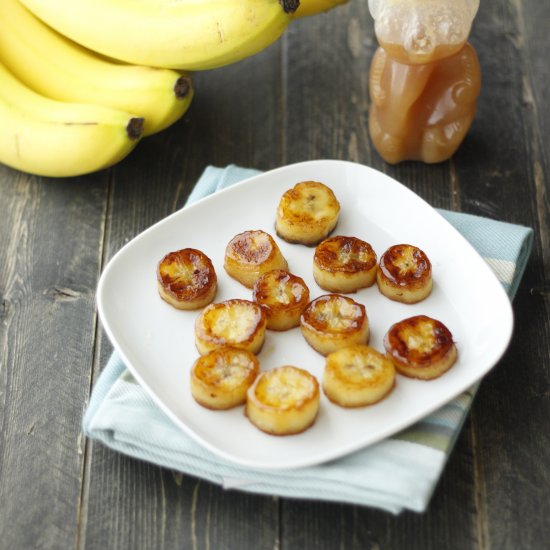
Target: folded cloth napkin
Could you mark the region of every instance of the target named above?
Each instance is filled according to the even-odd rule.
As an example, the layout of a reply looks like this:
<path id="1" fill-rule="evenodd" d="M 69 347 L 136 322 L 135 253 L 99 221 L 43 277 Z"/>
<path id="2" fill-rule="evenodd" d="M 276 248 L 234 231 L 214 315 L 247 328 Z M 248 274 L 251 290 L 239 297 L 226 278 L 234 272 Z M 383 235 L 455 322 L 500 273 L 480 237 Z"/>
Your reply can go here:
<path id="1" fill-rule="evenodd" d="M 126 369 L 118 355 L 114 352 L 95 385 L 83 422 L 84 434 L 119 452 L 213 482 L 224 487 L 256 493 L 298 498 L 344 502 L 379 508 L 395 513 L 407 509 L 420 512 L 425 510 L 471 405 L 477 386 L 464 393 L 437 411 L 405 430 L 381 442 L 329 463 L 288 471 L 268 471 L 245 468 L 218 457 L 202 447 L 168 419 Z M 532 229 L 469 215 L 440 211 L 473 245 L 492 268 L 512 299 L 515 294 L 530 252 L 532 241 Z M 207 167 L 188 199 L 189 203 L 260 172 L 231 165 L 225 168 Z"/>

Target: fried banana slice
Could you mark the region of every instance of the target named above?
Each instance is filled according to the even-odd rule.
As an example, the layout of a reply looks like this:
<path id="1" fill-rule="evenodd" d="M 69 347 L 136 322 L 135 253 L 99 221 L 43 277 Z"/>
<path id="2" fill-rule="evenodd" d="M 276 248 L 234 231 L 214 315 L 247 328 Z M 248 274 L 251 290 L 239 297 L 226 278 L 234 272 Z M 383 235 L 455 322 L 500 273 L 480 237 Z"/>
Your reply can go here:
<path id="1" fill-rule="evenodd" d="M 367 345 L 354 345 L 329 354 L 326 359 L 322 382 L 323 391 L 329 400 L 343 407 L 359 407 L 373 404 L 378 402 L 388 395 L 395 385 L 395 368 L 392 361 L 388 357 Z"/>
<path id="2" fill-rule="evenodd" d="M 225 251 L 224 268 L 228 274 L 248 288 L 253 288 L 255 282 L 263 273 L 275 269 L 287 269 L 288 265 L 273 237 L 262 230 L 252 230 L 240 233 L 231 239 L 227 246 Z"/>
<path id="3" fill-rule="evenodd" d="M 256 281 L 253 291 L 253 300 L 264 308 L 267 318 L 267 328 L 271 330 L 284 331 L 294 327 L 299 326 L 301 314 L 309 302 L 309 290 L 303 279 L 284 270 L 273 270 L 265 273 Z"/>
<path id="4" fill-rule="evenodd" d="M 319 385 L 315 377 L 305 370 L 297 367 L 287 365 L 270 370 L 259 375 L 248 391 L 246 405 L 246 415 L 255 426 L 266 433 L 274 435 L 288 435 L 300 433 L 309 428 L 314 422 L 319 410 L 320 396 Z"/>
<path id="5" fill-rule="evenodd" d="M 377 273 L 377 282 L 380 292 L 392 300 L 409 304 L 416 303 L 424 299 L 432 292 L 432 269 L 430 260 L 422 250 L 415 246 L 407 244 L 399 244 L 389 247 L 380 258 Z"/>
<path id="6" fill-rule="evenodd" d="M 245 403 L 247 391 L 259 374 L 260 366 L 258 359 L 255 355 L 243 349 L 223 347 L 214 350 L 196 360 L 191 370 L 190 377 L 190 386 L 193 397 L 199 404 L 209 409 L 222 410 L 232 408 Z"/>
<path id="7" fill-rule="evenodd" d="M 327 237 L 333 230 L 337 224 L 340 211 L 340 205 L 332 190 L 324 184 L 316 181 L 304 181 L 296 184 L 293 188 L 286 191 L 281 198 L 278 207 L 276 217 L 276 231 L 278 236 L 291 243 L 298 243 L 310 246 L 314 246 Z"/>
<path id="8" fill-rule="evenodd" d="M 259 353 L 264 341 L 267 321 L 266 316 L 261 306 L 251 301 L 240 299 L 232 299 L 222 302 L 211 304 L 205 308 L 197 318 L 195 324 L 195 341 L 197 349 L 202 356 L 214 349 L 224 346 L 229 346 L 244 349 L 255 354 Z"/>
<path id="9" fill-rule="evenodd" d="M 384 347 L 399 373 L 408 377 L 429 380 L 439 377 L 451 368 L 456 361 L 458 356 L 457 349 L 450 331 L 442 322 L 424 315 L 418 315 L 403 320 L 392 325 L 384 337 Z"/>
<path id="10" fill-rule="evenodd" d="M 317 298 L 310 303 L 301 315 L 300 326 L 303 335 L 310 346 L 323 355 L 327 355 L 339 349 L 355 344 L 367 344 L 369 337 L 369 323 L 365 307 L 348 297 L 335 294 L 327 294 Z"/>
<path id="11" fill-rule="evenodd" d="M 214 300 L 217 290 L 217 278 L 215 270 L 211 261 L 202 251 L 191 248 L 186 248 L 166 254 L 157 266 L 157 286 L 161 298 L 177 309 L 186 310 L 194 310 L 202 308 Z"/>
<path id="12" fill-rule="evenodd" d="M 314 279 L 321 288 L 332 292 L 351 293 L 363 288 L 372 286 L 376 280 L 377 264 L 377 255 L 370 244 L 355 237 L 335 236 L 324 240 L 317 246 L 314 254 L 313 267 Z"/>

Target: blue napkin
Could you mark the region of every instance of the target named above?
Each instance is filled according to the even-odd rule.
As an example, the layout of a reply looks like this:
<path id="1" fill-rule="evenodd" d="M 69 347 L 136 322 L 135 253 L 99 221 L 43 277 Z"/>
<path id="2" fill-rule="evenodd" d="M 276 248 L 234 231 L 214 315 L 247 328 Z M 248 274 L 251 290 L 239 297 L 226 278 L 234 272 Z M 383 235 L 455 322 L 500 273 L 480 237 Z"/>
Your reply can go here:
<path id="1" fill-rule="evenodd" d="M 126 369 L 118 355 L 114 352 L 96 383 L 83 419 L 84 434 L 119 452 L 213 482 L 226 488 L 277 496 L 343 502 L 373 507 L 397 513 L 405 509 L 421 512 L 425 510 L 469 410 L 477 385 L 411 427 L 383 441 L 337 460 L 316 466 L 287 471 L 260 471 L 239 466 L 212 454 L 188 436 L 160 411 L 146 392 Z M 440 211 L 442 215 L 468 239 L 492 268 L 512 299 L 517 289 L 531 250 L 533 234 L 530 228 L 459 213 Z M 189 203 L 258 173 L 258 171 L 231 165 L 225 168 L 207 167 L 188 199 Z"/>

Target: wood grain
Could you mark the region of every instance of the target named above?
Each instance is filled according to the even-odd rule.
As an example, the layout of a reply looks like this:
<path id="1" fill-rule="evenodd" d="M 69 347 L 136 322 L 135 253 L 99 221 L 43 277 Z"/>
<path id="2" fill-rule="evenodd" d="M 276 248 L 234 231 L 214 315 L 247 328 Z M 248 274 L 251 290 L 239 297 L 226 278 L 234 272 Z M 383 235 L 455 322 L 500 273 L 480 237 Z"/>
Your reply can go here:
<path id="1" fill-rule="evenodd" d="M 549 470 L 550 436 L 546 427 L 550 413 L 550 157 L 550 71 L 548 63 L 550 4 L 533 0 L 496 0 L 481 3 L 471 37 L 480 59 L 484 81 L 476 119 L 463 145 L 451 161 L 432 166 L 409 162 L 392 167 L 383 162 L 371 145 L 367 130 L 369 65 L 377 45 L 366 1 L 355 0 L 326 14 L 295 21 L 281 40 L 257 56 L 225 68 L 193 75 L 197 95 L 186 117 L 165 131 L 142 141 L 131 155 L 111 170 L 68 180 L 37 178 L 0 166 L 0 549 L 25 548 L 133 549 L 176 548 L 246 550 L 369 549 L 540 548 L 550 536 Z M 130 458 L 81 437 L 80 424 L 90 391 L 112 350 L 95 313 L 95 289 L 101 271 L 114 253 L 140 232 L 182 206 L 205 166 L 235 164 L 265 169 L 313 158 L 341 158 L 368 164 L 399 180 L 434 205 L 534 227 L 534 249 L 514 303 L 515 331 L 508 353 L 484 381 L 426 513 L 393 515 L 364 507 L 336 503 L 286 499 L 224 490 L 217 485 Z"/>
<path id="2" fill-rule="evenodd" d="M 543 41 L 541 21 L 550 19 L 550 6 L 546 3 L 513 1 L 481 14 L 479 45 L 481 61 L 486 66 L 485 97 L 492 110 L 484 116 L 495 121 L 483 127 L 483 142 L 492 144 L 487 152 L 489 162 L 477 169 L 478 185 L 469 189 L 464 206 L 478 213 L 533 227 L 536 233 L 534 249 L 515 303 L 515 332 L 509 352 L 483 383 L 472 413 L 475 442 L 474 448 L 481 510 L 480 531 L 484 544 L 494 548 L 539 548 L 546 536 L 550 474 L 543 456 L 548 456 L 550 434 L 543 427 L 550 413 L 550 395 L 548 391 L 550 328 L 548 289 L 549 262 L 548 147 L 540 138 L 548 132 L 549 108 L 545 97 L 550 79 L 548 65 L 542 66 L 538 49 Z M 506 65 L 506 72 L 497 70 Z"/>
<path id="3" fill-rule="evenodd" d="M 142 142 L 142 153 L 126 165 L 113 168 L 106 231 L 105 260 L 109 259 L 117 250 L 138 233 L 183 205 L 194 183 L 208 164 L 223 166 L 231 163 L 268 169 L 280 163 L 281 132 L 277 96 L 273 91 L 279 85 L 280 65 L 280 46 L 276 45 L 260 55 L 236 65 L 200 75 L 195 79 L 196 99 L 184 120 L 150 140 Z M 217 486 L 146 465 L 116 454 L 93 444 L 89 450 L 88 476 L 85 481 L 86 509 L 81 517 L 80 547 L 97 547 L 148 549 L 155 543 L 167 548 L 234 548 L 239 540 L 256 548 L 273 548 L 277 537 L 278 500 L 225 492 Z M 109 343 L 102 338 L 99 355 L 105 356 Z M 132 526 L 132 530 L 122 535 L 120 525 Z"/>
<path id="4" fill-rule="evenodd" d="M 98 275 L 104 213 L 105 173 L 69 182 L 43 179 L 20 174 L 2 167 L 0 173 L 2 193 L 1 240 L 6 248 L 1 273 L 2 315 L 0 368 L 1 372 L 0 393 L 1 442 L 0 449 L 0 534 L 0 546 L 4 548 L 22 548 L 36 546 L 47 548 L 72 547 L 75 541 L 82 466 L 80 419 L 89 390 L 89 365 L 93 358 L 95 313 L 94 294 Z"/>

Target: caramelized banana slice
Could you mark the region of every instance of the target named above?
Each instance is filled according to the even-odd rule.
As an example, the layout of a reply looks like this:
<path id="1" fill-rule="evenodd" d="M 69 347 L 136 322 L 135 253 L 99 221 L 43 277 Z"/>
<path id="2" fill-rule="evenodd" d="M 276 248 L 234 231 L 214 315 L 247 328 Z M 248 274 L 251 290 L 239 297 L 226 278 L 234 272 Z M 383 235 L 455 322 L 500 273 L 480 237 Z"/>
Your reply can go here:
<path id="1" fill-rule="evenodd" d="M 304 244 L 310 246 L 314 246 L 327 237 L 337 224 L 340 210 L 340 205 L 332 190 L 322 183 L 314 181 L 299 182 L 291 189 L 287 190 L 280 199 L 276 216 L 276 233 L 287 242 Z"/>
<path id="2" fill-rule="evenodd" d="M 359 407 L 376 403 L 383 399 L 393 389 L 395 382 L 395 367 L 389 358 L 370 347 L 365 345 L 355 345 L 333 352 L 327 356 L 323 376 L 322 385 L 325 395 L 333 402 L 343 407 Z"/>
<path id="3" fill-rule="evenodd" d="M 253 291 L 253 300 L 265 308 L 267 319 L 267 329 L 282 331 L 298 326 L 300 322 L 300 315 L 309 302 L 309 289 L 302 279 L 284 270 L 273 270 L 263 274 L 256 282 Z"/>
<path id="4" fill-rule="evenodd" d="M 312 301 L 302 313 L 300 323 L 302 334 L 311 347 L 323 355 L 327 355 L 339 349 L 355 344 L 367 344 L 369 337 L 369 325 L 365 307 L 350 298 L 336 294 L 327 294 L 319 297 Z"/>
<path id="5" fill-rule="evenodd" d="M 213 301 L 217 291 L 217 277 L 211 261 L 202 251 L 190 248 L 168 253 L 159 263 L 157 267 L 157 279 L 159 295 L 168 303 L 176 308 L 184 310 L 192 310 L 201 308 Z"/>
<path id="6" fill-rule="evenodd" d="M 292 366 L 282 366 L 260 374 L 247 392 L 246 413 L 250 421 L 259 429 L 273 435 L 288 435 L 302 432 L 309 428 L 314 422 L 318 412 L 320 399 L 319 385 L 315 377 L 305 370 Z"/>
<path id="7" fill-rule="evenodd" d="M 419 302 L 428 296 L 432 289 L 432 272 L 430 260 L 422 250 L 414 246 L 406 244 L 399 244 L 391 247 L 381 256 L 377 272 L 377 282 L 380 292 L 392 300 L 410 304 Z"/>
<path id="8" fill-rule="evenodd" d="M 254 284 L 261 274 L 274 269 L 287 269 L 288 265 L 274 239 L 266 232 L 260 230 L 244 231 L 232 238 L 226 247 L 224 267 L 229 275 L 249 288 L 253 288 Z"/>
<path id="9" fill-rule="evenodd" d="M 251 301 L 240 299 L 233 299 L 212 304 L 206 307 L 196 320 L 195 325 L 195 343 L 200 354 L 204 355 L 214 349 L 224 346 L 230 346 L 244 349 L 255 354 L 259 352 L 264 342 L 266 326 L 266 317 L 262 307 Z"/>
<path id="10" fill-rule="evenodd" d="M 447 327 L 439 321 L 424 315 L 418 315 L 403 320 L 393 325 L 386 334 L 384 338 L 384 346 L 388 355 L 393 362 L 398 372 L 408 377 L 428 380 L 436 378 L 451 368 L 457 358 L 457 350 L 451 333 Z"/>
<path id="11" fill-rule="evenodd" d="M 355 237 L 335 236 L 322 241 L 316 248 L 313 263 L 313 275 L 318 285 L 327 291 L 347 293 L 354 292 L 361 288 L 372 286 L 376 280 L 377 264 L 377 256 L 370 244 Z"/>
<path id="12" fill-rule="evenodd" d="M 193 365 L 190 376 L 190 382 L 191 392 L 195 400 L 204 407 L 217 410 L 225 410 L 245 403 L 247 390 L 252 384 L 259 373 L 260 365 L 255 355 L 243 349 L 224 347 L 214 350 L 200 357 Z"/>

